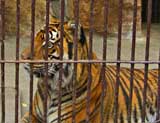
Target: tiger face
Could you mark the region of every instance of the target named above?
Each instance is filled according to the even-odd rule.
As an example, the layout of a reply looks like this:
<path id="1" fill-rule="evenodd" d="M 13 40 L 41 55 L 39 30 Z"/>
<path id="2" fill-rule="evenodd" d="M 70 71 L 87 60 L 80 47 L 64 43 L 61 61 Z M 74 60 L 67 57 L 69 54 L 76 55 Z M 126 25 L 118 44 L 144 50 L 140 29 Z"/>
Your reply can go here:
<path id="1" fill-rule="evenodd" d="M 48 60 L 54 61 L 59 60 L 60 60 L 60 56 L 61 52 L 60 45 L 61 42 L 60 37 L 60 23 L 55 23 L 57 24 L 50 24 L 49 27 L 49 32 L 48 49 L 47 47 L 48 53 Z M 64 27 L 63 44 L 63 60 L 72 60 L 73 58 L 74 53 L 73 50 L 73 43 L 74 27 L 69 25 L 68 23 L 65 23 Z M 43 60 L 45 59 L 46 49 L 46 29 L 44 28 L 37 33 L 35 38 L 34 41 L 34 45 L 33 60 Z M 58 86 L 57 86 L 59 78 L 60 63 L 48 63 L 48 77 L 49 81 L 53 87 L 51 88 L 56 91 Z M 73 71 L 73 64 L 69 63 L 63 63 L 63 74 L 62 79 L 63 77 L 62 84 L 62 88 L 64 88 L 70 84 L 72 79 Z M 33 66 L 33 72 L 35 76 L 39 78 L 43 78 L 45 75 L 45 64 L 43 63 L 34 63 Z M 78 50 L 79 54 L 80 54 L 85 51 L 82 51 L 85 40 L 85 36 L 82 28 L 79 29 L 80 32 L 78 38 Z M 22 52 L 21 57 L 24 60 L 31 60 L 31 52 L 30 48 L 27 48 Z M 30 65 L 29 63 L 25 63 L 24 66 L 25 70 L 29 72 L 31 71 L 30 69 Z M 85 58 L 81 55 L 80 55 L 77 56 L 80 58 Z"/>

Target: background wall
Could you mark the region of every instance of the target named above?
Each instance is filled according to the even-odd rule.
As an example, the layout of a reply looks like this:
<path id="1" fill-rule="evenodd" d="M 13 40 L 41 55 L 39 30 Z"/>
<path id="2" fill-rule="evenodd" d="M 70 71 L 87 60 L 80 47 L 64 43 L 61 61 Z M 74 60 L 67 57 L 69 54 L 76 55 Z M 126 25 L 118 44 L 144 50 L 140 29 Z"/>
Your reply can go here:
<path id="1" fill-rule="evenodd" d="M 15 35 L 16 29 L 16 0 L 5 0 L 5 30 L 6 34 L 13 35 Z M 31 1 L 29 0 L 21 0 L 20 7 L 20 31 L 21 35 L 30 35 L 31 17 Z M 36 0 L 36 12 L 35 17 L 36 19 L 35 23 L 36 21 L 36 27 L 39 28 L 43 25 L 44 25 L 45 13 L 45 0 Z"/>
<path id="2" fill-rule="evenodd" d="M 124 0 L 123 5 L 123 33 L 130 33 L 130 32 L 132 28 L 133 9 L 133 0 Z M 109 6 L 108 29 L 109 33 L 117 33 L 118 21 L 118 0 L 109 0 Z M 94 6 L 94 27 L 96 31 L 101 32 L 103 31 L 104 16 L 104 0 L 96 0 Z M 83 26 L 87 29 L 89 28 L 90 6 L 90 0 L 80 0 L 80 21 Z M 138 0 L 137 21 L 137 30 L 140 31 L 141 31 L 141 0 Z M 73 3 L 74 0 L 68 0 L 68 4 L 71 4 L 72 6 L 70 11 L 71 18 L 73 18 L 73 14 L 74 10 Z"/>

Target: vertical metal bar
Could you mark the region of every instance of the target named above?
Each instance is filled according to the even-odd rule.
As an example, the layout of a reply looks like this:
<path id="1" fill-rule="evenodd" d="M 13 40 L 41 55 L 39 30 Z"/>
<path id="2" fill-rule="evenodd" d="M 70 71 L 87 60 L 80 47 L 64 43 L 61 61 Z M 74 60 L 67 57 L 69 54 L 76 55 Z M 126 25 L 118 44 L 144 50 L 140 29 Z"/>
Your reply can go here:
<path id="1" fill-rule="evenodd" d="M 137 17 L 137 0 L 134 0 L 134 4 L 133 17 L 132 33 L 132 41 L 131 56 L 131 61 L 134 61 L 135 59 L 135 52 L 136 38 L 136 31 Z M 129 95 L 130 93 L 129 97 L 130 97 L 128 109 L 128 123 L 131 123 L 132 107 L 132 100 L 133 90 L 133 86 L 134 82 L 133 84 L 134 74 L 134 68 L 135 64 L 133 63 L 131 63 L 130 74 L 130 91 Z"/>
<path id="2" fill-rule="evenodd" d="M 148 6 L 147 11 L 148 9 L 147 18 L 147 28 L 146 41 L 145 56 L 145 61 L 148 61 L 149 59 L 149 53 L 150 39 L 150 35 L 151 23 L 152 9 L 152 0 L 148 0 Z M 145 65 L 144 71 L 145 69 L 144 74 L 144 85 L 143 96 L 143 100 L 142 115 L 142 122 L 146 123 L 145 122 L 146 108 L 146 102 L 147 94 L 146 96 L 147 88 L 148 74 L 148 68 L 149 64 L 147 62 Z"/>
<path id="3" fill-rule="evenodd" d="M 63 43 L 64 29 L 64 15 L 65 11 L 64 13 L 65 7 L 65 0 L 61 0 L 61 8 L 60 21 L 61 19 L 60 27 L 61 31 L 60 29 L 60 60 L 63 60 Z M 63 63 L 60 64 L 59 79 L 59 86 L 58 84 L 59 88 L 59 91 L 58 96 L 59 94 L 58 99 L 58 123 L 61 123 L 61 102 L 62 92 L 61 85 L 62 87 L 63 72 Z"/>
<path id="4" fill-rule="evenodd" d="M 1 0 L 1 4 L 0 9 L 1 9 L 0 14 L 0 24 L 1 30 L 0 28 L 1 33 L 0 31 L 1 37 L 0 36 L 1 47 L 1 60 L 4 60 L 5 58 L 5 46 L 4 42 L 5 38 L 5 0 Z M 2 100 L 1 105 L 1 116 L 2 114 L 1 119 L 2 117 L 1 122 L 1 123 L 5 123 L 5 63 L 1 63 L 1 88 L 2 86 L 1 91 L 1 97 L 2 99 L 1 102 Z"/>
<path id="5" fill-rule="evenodd" d="M 118 9 L 119 7 L 118 12 L 119 10 L 118 15 L 118 36 L 117 51 L 117 61 L 120 61 L 121 59 L 121 45 L 122 31 L 122 14 L 123 4 L 123 0 L 119 0 L 119 5 Z M 119 91 L 120 77 L 120 63 L 117 63 L 116 79 L 115 92 L 114 107 L 114 123 L 117 123 L 118 121 L 118 101 Z"/>
<path id="6" fill-rule="evenodd" d="M 104 27 L 103 38 L 103 55 L 102 57 L 104 58 L 102 58 L 105 62 L 106 58 L 107 52 L 107 31 L 108 17 L 108 9 L 109 5 L 108 0 L 104 0 L 104 25 L 103 29 Z M 102 87 L 101 102 L 101 116 L 100 121 L 101 123 L 105 122 L 104 119 L 104 98 L 106 89 L 106 85 L 105 74 L 106 63 L 103 63 L 102 66 Z"/>
<path id="7" fill-rule="evenodd" d="M 45 53 L 45 59 L 44 57 L 45 61 L 48 61 L 48 48 L 49 34 L 49 12 L 50 0 L 46 0 L 46 38 Z M 47 92 L 48 88 L 48 63 L 45 63 L 45 75 L 44 79 L 45 87 L 45 95 L 44 100 L 45 98 L 44 103 L 44 123 L 47 123 L 47 100 L 48 96 Z"/>
<path id="8" fill-rule="evenodd" d="M 31 60 L 33 60 L 34 56 L 34 41 L 35 27 L 35 0 L 32 0 L 31 3 L 31 43 L 30 41 L 31 47 L 30 45 L 31 49 Z M 32 113 L 33 115 L 32 109 L 33 105 L 32 107 L 33 101 L 33 79 L 34 81 L 33 74 L 33 65 L 31 62 L 30 66 L 30 70 L 31 68 L 30 73 L 30 87 L 29 102 L 29 119 L 31 123 L 32 121 Z"/>
<path id="9" fill-rule="evenodd" d="M 158 64 L 158 91 L 157 104 L 157 117 L 158 123 L 160 123 L 160 64 Z M 159 51 L 159 62 L 160 60 L 160 49 Z"/>
<path id="10" fill-rule="evenodd" d="M 79 0 L 74 0 L 74 6 L 75 10 L 74 15 L 75 21 L 75 25 L 74 40 L 74 61 L 77 61 L 77 57 L 78 59 L 77 54 L 78 40 L 78 32 L 79 18 Z M 77 63 L 74 63 L 74 67 L 73 80 L 73 89 L 72 96 L 73 98 L 72 111 L 73 109 L 72 114 L 72 123 L 75 123 L 76 112 L 75 108 L 76 109 L 75 105 L 76 103 L 76 84 L 77 78 L 76 80 L 77 74 Z"/>
<path id="11" fill-rule="evenodd" d="M 91 63 L 89 63 L 88 66 L 88 76 L 87 91 L 87 97 L 86 112 L 87 116 L 86 119 L 86 123 L 90 123 L 89 122 L 90 117 L 89 119 L 90 116 L 90 96 L 91 94 L 90 93 L 91 89 L 90 91 L 91 87 L 92 78 L 91 69 Z M 92 47 L 93 33 L 93 14 L 94 4 L 94 0 L 91 0 L 90 3 L 90 21 L 89 36 L 89 44 L 88 59 L 91 60 L 92 58 Z"/>
<path id="12" fill-rule="evenodd" d="M 20 33 L 20 0 L 17 0 L 16 9 L 16 15 L 17 13 L 16 18 L 16 60 L 19 60 L 19 47 Z M 19 99 L 19 63 L 16 63 L 16 67 L 15 65 L 16 69 L 16 70 L 15 85 L 16 92 L 15 97 L 15 123 L 18 123 L 18 117 L 19 105 L 18 107 Z"/>

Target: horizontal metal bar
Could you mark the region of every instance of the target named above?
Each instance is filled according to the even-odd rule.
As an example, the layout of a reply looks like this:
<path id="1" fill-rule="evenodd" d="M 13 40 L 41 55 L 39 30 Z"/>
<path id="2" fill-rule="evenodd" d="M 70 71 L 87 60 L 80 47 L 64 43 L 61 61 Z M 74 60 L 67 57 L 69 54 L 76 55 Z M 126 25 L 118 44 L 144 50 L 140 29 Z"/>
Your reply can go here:
<path id="1" fill-rule="evenodd" d="M 144 61 L 136 60 L 138 61 L 123 60 L 118 61 L 112 60 L 79 60 L 75 61 L 71 60 L 65 60 L 61 61 L 63 60 L 51 61 L 47 60 L 49 61 L 41 60 L 0 60 L 0 63 L 119 63 L 130 64 L 134 64 L 132 63 L 137 64 L 160 64 L 160 61 L 154 60 Z"/>

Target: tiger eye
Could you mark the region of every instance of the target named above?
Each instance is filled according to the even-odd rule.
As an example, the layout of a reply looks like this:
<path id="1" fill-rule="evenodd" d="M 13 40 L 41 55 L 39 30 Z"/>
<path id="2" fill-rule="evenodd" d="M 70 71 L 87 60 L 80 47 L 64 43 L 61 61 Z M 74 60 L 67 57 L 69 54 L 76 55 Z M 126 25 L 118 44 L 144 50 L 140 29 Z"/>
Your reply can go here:
<path id="1" fill-rule="evenodd" d="M 48 48 L 52 48 L 53 47 L 53 43 L 49 41 L 48 44 Z"/>

